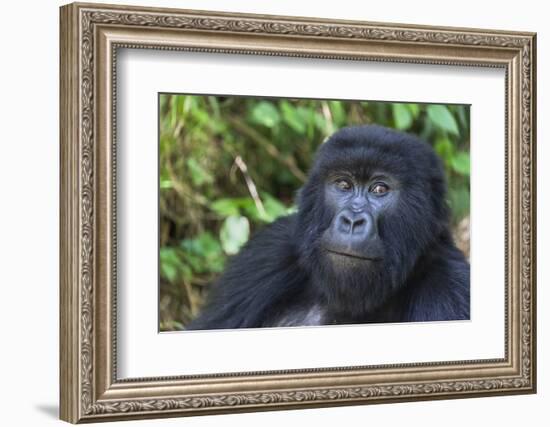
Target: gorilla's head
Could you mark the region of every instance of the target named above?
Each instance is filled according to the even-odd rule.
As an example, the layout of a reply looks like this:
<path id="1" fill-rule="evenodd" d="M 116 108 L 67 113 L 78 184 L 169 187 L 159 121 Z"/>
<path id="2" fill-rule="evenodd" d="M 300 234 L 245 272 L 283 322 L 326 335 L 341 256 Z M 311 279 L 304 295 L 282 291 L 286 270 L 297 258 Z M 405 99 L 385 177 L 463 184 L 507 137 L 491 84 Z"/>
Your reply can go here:
<path id="1" fill-rule="evenodd" d="M 402 286 L 418 261 L 438 239 L 447 238 L 449 217 L 446 202 L 446 185 L 441 161 L 430 146 L 411 135 L 376 126 L 347 127 L 335 133 L 320 147 L 308 180 L 299 193 L 297 231 L 303 265 L 311 269 L 314 287 L 316 277 L 323 278 L 321 291 L 329 304 L 350 311 L 359 316 L 384 302 Z M 361 308 L 357 301 L 364 301 Z"/>

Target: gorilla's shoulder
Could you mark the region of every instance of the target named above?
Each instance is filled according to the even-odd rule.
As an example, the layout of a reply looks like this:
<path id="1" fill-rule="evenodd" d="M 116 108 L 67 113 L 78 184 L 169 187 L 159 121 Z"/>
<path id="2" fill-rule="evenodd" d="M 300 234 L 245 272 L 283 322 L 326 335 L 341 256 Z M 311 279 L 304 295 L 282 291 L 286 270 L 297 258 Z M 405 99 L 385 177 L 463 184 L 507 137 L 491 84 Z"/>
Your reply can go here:
<path id="1" fill-rule="evenodd" d="M 281 300 L 294 297 L 307 280 L 298 267 L 296 252 L 293 245 L 292 238 L 296 220 L 295 214 L 279 219 L 268 225 L 254 235 L 238 254 L 231 258 L 222 276 L 213 286 L 209 299 L 211 309 L 205 309 L 186 329 L 219 329 L 249 327 L 260 327 L 269 318 L 268 313 L 277 307 Z"/>
<path id="2" fill-rule="evenodd" d="M 256 262 L 274 261 L 291 256 L 296 255 L 296 247 L 294 238 L 297 219 L 296 213 L 291 215 L 279 218 L 272 223 L 265 226 L 254 235 L 241 251 L 237 257 L 244 260 L 250 257 Z"/>
<path id="3" fill-rule="evenodd" d="M 250 242 L 257 240 L 266 238 L 273 239 L 274 243 L 278 242 L 285 243 L 285 242 L 290 244 L 289 240 L 294 234 L 296 226 L 296 214 L 289 215 L 279 218 L 264 227 L 252 238 Z"/>

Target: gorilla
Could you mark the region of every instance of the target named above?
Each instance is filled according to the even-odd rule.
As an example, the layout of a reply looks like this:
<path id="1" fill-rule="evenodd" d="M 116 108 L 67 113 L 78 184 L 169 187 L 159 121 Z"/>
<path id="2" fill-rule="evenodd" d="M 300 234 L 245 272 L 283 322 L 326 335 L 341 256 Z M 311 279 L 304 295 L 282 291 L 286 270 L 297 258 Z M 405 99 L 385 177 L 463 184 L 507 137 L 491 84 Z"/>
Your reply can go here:
<path id="1" fill-rule="evenodd" d="M 256 234 L 230 262 L 221 277 L 213 286 L 206 304 L 199 316 L 187 326 L 189 330 L 349 324 L 380 322 L 414 322 L 470 319 L 469 263 L 454 244 L 450 228 L 450 213 L 446 201 L 446 184 L 441 161 L 429 145 L 411 135 L 374 125 L 341 128 L 320 146 L 306 184 L 298 192 L 298 213 L 279 219 Z"/>

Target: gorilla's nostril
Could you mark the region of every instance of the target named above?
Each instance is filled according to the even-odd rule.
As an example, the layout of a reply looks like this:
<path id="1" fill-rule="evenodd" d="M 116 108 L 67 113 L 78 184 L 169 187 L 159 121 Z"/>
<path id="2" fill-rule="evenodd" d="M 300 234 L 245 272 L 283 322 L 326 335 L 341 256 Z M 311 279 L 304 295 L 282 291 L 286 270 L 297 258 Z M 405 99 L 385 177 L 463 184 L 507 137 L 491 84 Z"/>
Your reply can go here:
<path id="1" fill-rule="evenodd" d="M 366 225 L 366 219 L 362 218 L 358 218 L 360 219 L 355 220 L 352 227 L 352 233 L 357 233 L 362 232 Z"/>
<path id="2" fill-rule="evenodd" d="M 345 233 L 349 233 L 352 229 L 352 222 L 349 218 L 344 215 L 343 215 L 339 217 L 339 228 L 341 232 Z"/>

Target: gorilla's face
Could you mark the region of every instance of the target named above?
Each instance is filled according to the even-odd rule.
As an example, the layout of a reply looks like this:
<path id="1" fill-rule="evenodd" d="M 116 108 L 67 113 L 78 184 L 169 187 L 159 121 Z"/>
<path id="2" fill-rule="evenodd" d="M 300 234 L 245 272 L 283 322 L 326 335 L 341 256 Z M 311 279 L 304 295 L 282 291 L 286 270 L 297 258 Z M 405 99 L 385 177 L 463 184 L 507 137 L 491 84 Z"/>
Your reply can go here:
<path id="1" fill-rule="evenodd" d="M 306 259 L 304 265 L 314 266 L 313 273 L 321 276 L 327 301 L 337 301 L 337 305 L 347 310 L 358 307 L 357 300 L 363 301 L 363 311 L 369 311 L 382 304 L 402 286 L 418 260 L 432 243 L 448 226 L 448 212 L 445 202 L 445 183 L 441 162 L 430 146 L 409 135 L 374 126 L 342 129 L 321 146 L 308 182 L 300 192 L 298 230 L 302 237 L 300 251 Z"/>
<path id="2" fill-rule="evenodd" d="M 399 193 L 399 183 L 387 173 L 375 172 L 365 180 L 346 171 L 334 171 L 325 181 L 324 196 L 326 208 L 333 212 L 329 226 L 322 234 L 320 245 L 322 250 L 328 258 L 334 269 L 346 268 L 365 269 L 374 269 L 384 262 L 385 255 L 384 248 L 379 229 L 379 222 L 396 203 Z"/>
<path id="3" fill-rule="evenodd" d="M 393 249 L 391 245 L 402 246 L 398 236 L 391 236 L 386 229 L 396 222 L 395 209 L 399 206 L 401 187 L 399 181 L 386 171 L 380 169 L 366 175 L 355 174 L 351 171 L 334 170 L 325 178 L 323 200 L 325 217 L 323 229 L 319 229 L 319 237 L 316 241 L 317 253 L 325 277 L 332 278 L 330 287 L 323 290 L 330 300 L 340 300 L 348 298 L 359 298 L 364 301 L 363 308 L 370 311 L 394 293 L 398 286 L 399 279 L 391 273 L 398 270 L 394 267 L 402 261 Z"/>

